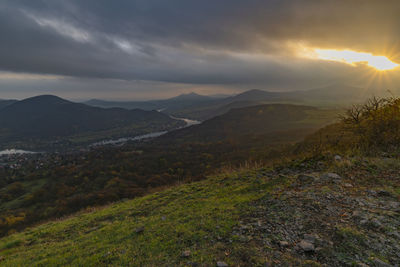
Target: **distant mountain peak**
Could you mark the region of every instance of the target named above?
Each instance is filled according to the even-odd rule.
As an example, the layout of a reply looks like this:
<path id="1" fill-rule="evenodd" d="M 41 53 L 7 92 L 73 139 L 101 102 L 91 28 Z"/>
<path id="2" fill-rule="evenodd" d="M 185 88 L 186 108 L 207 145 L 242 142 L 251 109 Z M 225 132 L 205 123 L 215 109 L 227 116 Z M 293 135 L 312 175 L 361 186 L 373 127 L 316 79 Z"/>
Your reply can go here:
<path id="1" fill-rule="evenodd" d="M 189 92 L 191 93 L 186 93 L 179 95 L 182 96 L 191 96 L 189 97 L 194 96 L 202 96 L 194 92 Z"/>
<path id="2" fill-rule="evenodd" d="M 172 100 L 194 100 L 209 99 L 209 97 L 207 96 L 198 94 L 194 92 L 189 92 L 191 93 L 187 93 L 181 94 L 175 97 L 169 99 Z"/>
<path id="3" fill-rule="evenodd" d="M 257 101 L 272 100 L 278 97 L 280 97 L 280 94 L 275 92 L 271 92 L 258 89 L 253 89 L 246 91 L 230 98 L 231 101 Z"/>
<path id="4" fill-rule="evenodd" d="M 56 104 L 73 103 L 69 101 L 57 96 L 53 95 L 38 95 L 40 96 L 36 96 L 22 100 L 16 103 L 35 103 L 52 104 Z"/>

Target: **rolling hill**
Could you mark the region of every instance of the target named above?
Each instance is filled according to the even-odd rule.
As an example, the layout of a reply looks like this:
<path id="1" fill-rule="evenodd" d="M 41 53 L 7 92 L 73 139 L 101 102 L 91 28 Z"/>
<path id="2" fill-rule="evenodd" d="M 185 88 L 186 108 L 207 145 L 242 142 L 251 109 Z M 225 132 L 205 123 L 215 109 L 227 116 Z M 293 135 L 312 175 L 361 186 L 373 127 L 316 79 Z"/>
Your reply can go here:
<path id="1" fill-rule="evenodd" d="M 262 104 L 281 103 L 305 105 L 319 107 L 340 108 L 344 108 L 354 103 L 361 103 L 373 96 L 387 96 L 391 94 L 387 91 L 381 91 L 371 88 L 365 88 L 340 84 L 335 84 L 324 87 L 301 91 L 273 92 L 255 89 L 246 91 L 237 95 L 218 99 L 211 101 L 207 101 L 189 106 L 164 111 L 178 117 L 186 117 L 199 120 L 206 120 L 225 113 L 231 109 L 237 107 L 253 106 Z"/>
<path id="2" fill-rule="evenodd" d="M 308 134 L 323 126 L 332 122 L 337 118 L 338 110 L 324 110 L 313 107 L 285 104 L 265 104 L 267 105 L 248 106 L 241 108 L 234 108 L 224 114 L 205 121 L 201 124 L 171 132 L 158 139 L 179 142 L 217 142 L 223 140 L 240 140 L 263 136 L 266 142 L 277 143 L 275 142 L 299 141 Z M 234 102 L 236 104 L 243 102 Z"/>
<path id="3" fill-rule="evenodd" d="M 325 152 L 317 151 L 311 152 L 298 146 L 289 153 L 279 155 L 280 160 L 253 167 L 246 165 L 239 170 L 225 169 L 212 169 L 212 161 L 226 159 L 232 151 L 221 151 L 219 144 L 226 140 L 235 140 L 245 145 L 250 153 L 258 147 L 251 147 L 251 137 L 259 135 L 266 142 L 293 142 L 305 133 L 301 129 L 309 129 L 328 123 L 332 118 L 332 111 L 312 107 L 284 104 L 270 104 L 231 110 L 225 114 L 188 128 L 175 131 L 160 138 L 152 144 L 134 145 L 121 148 L 105 148 L 75 157 L 70 155 L 64 159 L 67 163 L 38 171 L 33 164 L 34 176 L 27 168 L 22 170 L 16 182 L 14 173 L 4 179 L 4 186 L 0 191 L 2 212 L 0 223 L 7 236 L 0 238 L 0 265 L 9 266 L 105 266 L 284 266 L 395 266 L 400 260 L 399 226 L 400 196 L 400 161 L 396 152 L 392 157 L 348 152 L 349 143 L 337 147 L 333 155 L 330 143 Z M 394 120 L 398 126 L 399 100 L 390 100 L 374 114 L 363 115 L 361 119 L 367 122 L 365 130 L 379 135 L 380 141 L 385 141 L 394 133 L 398 138 L 398 131 L 385 122 Z M 118 200 L 122 201 L 99 208 L 90 208 L 68 217 L 49 222 L 46 220 L 101 203 Z M 48 222 L 26 229 L 23 221 L 39 215 L 31 224 L 41 219 Z M 210 141 L 214 152 L 200 149 L 193 143 Z M 318 132 L 305 141 L 321 145 L 321 136 Z M 322 129 L 323 134 L 328 133 L 341 122 Z M 215 173 L 207 177 L 201 168 Z M 194 171 L 202 177 L 192 181 Z M 371 124 L 369 115 L 379 120 Z M 243 151 L 235 150 L 236 155 L 243 156 Z M 379 128 L 383 133 L 374 130 L 380 120 Z M 371 141 L 375 141 L 376 135 L 371 135 Z M 171 147 L 159 146 L 164 142 Z M 174 178 L 178 185 L 172 186 Z M 139 162 L 145 159 L 144 165 Z"/>
<path id="4" fill-rule="evenodd" d="M 246 162 L 272 162 L 287 154 L 281 147 L 288 147 L 294 142 L 302 140 L 304 136 L 334 119 L 335 111 L 320 110 L 312 107 L 277 104 L 271 104 L 231 110 L 226 114 L 213 118 L 198 125 L 176 130 L 148 142 L 139 143 L 134 142 L 121 146 L 107 146 L 95 148 L 77 154 L 65 155 L 49 154 L 37 155 L 36 159 L 25 163 L 17 170 L 8 168 L 0 169 L 0 176 L 6 177 L 0 183 L 0 236 L 12 229 L 21 229 L 40 220 L 53 218 L 60 215 L 66 215 L 85 207 L 102 204 L 112 201 L 139 196 L 152 191 L 155 187 L 172 185 L 178 182 L 199 180 L 221 168 L 228 166 L 238 166 Z M 13 225 L 1 223 L 9 216 L 18 216 L 19 212 L 26 214 L 26 218 Z M 68 104 L 68 100 L 56 99 L 63 104 Z M 18 182 L 13 178 L 17 174 Z M 38 169 L 37 166 L 47 166 Z"/>
<path id="5" fill-rule="evenodd" d="M 394 266 L 400 261 L 398 232 L 399 218 L 396 213 L 399 209 L 399 160 L 389 161 L 374 159 L 351 160 L 345 165 L 326 159 L 317 162 L 310 160 L 291 165 L 283 165 L 276 169 L 266 168 L 242 171 L 212 176 L 203 181 L 178 186 L 143 197 L 112 204 L 102 208 L 93 208 L 63 219 L 46 223 L 0 239 L 0 265 L 5 266 L 354 266 Z M 360 170 L 360 163 L 367 166 Z"/>
<path id="6" fill-rule="evenodd" d="M 85 136 L 89 139 L 98 139 L 113 136 L 133 134 L 140 134 L 155 131 L 170 129 L 181 125 L 183 123 L 175 120 L 164 114 L 155 111 L 131 110 L 116 108 L 105 109 L 72 102 L 50 95 L 43 95 L 19 101 L 7 106 L 0 111 L 0 139 L 2 143 L 8 142 L 30 140 L 57 140 L 69 137 Z"/>
<path id="7" fill-rule="evenodd" d="M 390 94 L 386 91 L 379 91 L 372 88 L 365 88 L 341 84 L 334 84 L 328 86 L 301 91 L 273 92 L 256 89 L 249 90 L 233 96 L 221 97 L 217 97 L 203 96 L 193 93 L 181 95 L 171 99 L 151 101 L 117 102 L 98 100 L 91 100 L 86 103 L 94 106 L 107 107 L 140 108 L 148 110 L 159 110 L 177 117 L 182 117 L 199 120 L 203 121 L 225 113 L 231 109 L 237 107 L 243 107 L 263 104 L 278 103 L 299 104 L 320 107 L 338 107 L 343 108 L 355 103 L 361 103 L 372 96 L 387 96 Z"/>
<path id="8" fill-rule="evenodd" d="M 16 100 L 4 100 L 0 99 L 0 110 L 16 102 L 18 101 Z"/>
<path id="9" fill-rule="evenodd" d="M 205 103 L 214 102 L 219 97 L 215 97 L 201 95 L 194 93 L 189 93 L 187 94 L 182 94 L 178 96 L 172 98 L 160 100 L 140 101 L 110 101 L 94 99 L 90 100 L 84 103 L 93 106 L 102 107 L 104 108 L 117 107 L 129 109 L 134 109 L 138 108 L 146 110 L 164 110 L 169 112 L 173 112 L 174 110 L 178 110 L 195 105 L 203 104 Z"/>

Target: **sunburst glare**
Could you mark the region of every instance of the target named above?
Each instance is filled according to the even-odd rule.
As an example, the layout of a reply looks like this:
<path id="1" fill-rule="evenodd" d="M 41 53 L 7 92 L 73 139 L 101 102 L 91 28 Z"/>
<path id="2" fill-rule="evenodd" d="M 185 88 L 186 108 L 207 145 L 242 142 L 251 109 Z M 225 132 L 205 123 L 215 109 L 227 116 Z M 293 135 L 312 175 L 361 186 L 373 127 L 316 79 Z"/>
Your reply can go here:
<path id="1" fill-rule="evenodd" d="M 353 51 L 349 50 L 344 50 L 322 49 L 315 49 L 314 51 L 317 58 L 319 59 L 337 61 L 342 62 L 353 65 L 357 63 L 365 63 L 370 66 L 380 71 L 391 70 L 399 66 L 399 65 L 384 56 L 377 56 L 370 53 L 358 52 Z"/>

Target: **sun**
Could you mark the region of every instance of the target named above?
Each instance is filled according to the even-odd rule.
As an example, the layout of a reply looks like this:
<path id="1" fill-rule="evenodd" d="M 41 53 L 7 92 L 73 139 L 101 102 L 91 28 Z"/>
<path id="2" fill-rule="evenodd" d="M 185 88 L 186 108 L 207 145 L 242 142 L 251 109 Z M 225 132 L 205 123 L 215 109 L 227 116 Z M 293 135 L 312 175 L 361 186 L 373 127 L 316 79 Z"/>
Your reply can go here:
<path id="1" fill-rule="evenodd" d="M 342 62 L 353 65 L 357 63 L 365 63 L 370 66 L 377 70 L 382 71 L 391 70 L 399 66 L 399 65 L 384 56 L 377 56 L 369 53 L 350 51 L 352 50 L 343 50 L 321 49 L 314 49 L 313 53 L 318 59 L 327 60 L 337 61 Z"/>

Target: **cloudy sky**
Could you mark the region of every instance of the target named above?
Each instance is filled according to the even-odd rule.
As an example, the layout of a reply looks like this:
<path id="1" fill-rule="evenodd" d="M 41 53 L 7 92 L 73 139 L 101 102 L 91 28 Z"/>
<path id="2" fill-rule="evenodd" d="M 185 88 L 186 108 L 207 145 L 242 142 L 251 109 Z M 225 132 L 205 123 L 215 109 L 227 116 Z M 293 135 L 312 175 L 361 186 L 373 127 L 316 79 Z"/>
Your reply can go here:
<path id="1" fill-rule="evenodd" d="M 388 87 L 395 92 L 400 84 L 400 68 L 395 67 L 400 61 L 400 2 L 396 0 L 337 0 L 333 1 L 277 0 L 264 1 L 259 0 L 121 0 L 0 0 L 0 98 L 20 98 L 41 94 L 54 94 L 71 99 L 104 98 L 113 99 L 140 99 L 161 98 L 192 91 L 204 94 L 235 93 L 249 89 L 282 90 L 304 90 L 335 84 L 347 84 L 376 87 Z M 344 59 L 330 58 L 332 50 L 355 53 L 356 60 L 351 55 Z M 375 68 L 382 65 L 388 69 L 383 71 Z"/>

